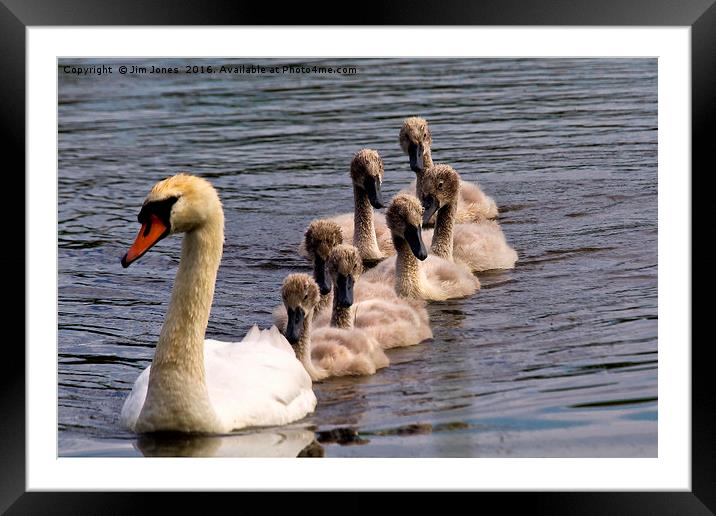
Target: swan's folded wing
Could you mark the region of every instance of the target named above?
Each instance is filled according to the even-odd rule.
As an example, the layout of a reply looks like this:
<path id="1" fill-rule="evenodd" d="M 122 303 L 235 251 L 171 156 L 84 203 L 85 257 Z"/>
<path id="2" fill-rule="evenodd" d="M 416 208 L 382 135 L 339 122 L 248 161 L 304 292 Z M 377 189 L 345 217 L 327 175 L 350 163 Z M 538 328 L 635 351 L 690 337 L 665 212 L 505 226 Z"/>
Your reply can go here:
<path id="1" fill-rule="evenodd" d="M 252 327 L 246 335 L 241 342 L 253 342 L 258 341 L 261 335 L 261 331 L 256 324 L 252 326 Z M 226 344 L 225 342 L 221 344 Z"/>
<path id="2" fill-rule="evenodd" d="M 120 424 L 125 428 L 133 431 L 138 418 L 145 401 L 148 387 L 149 374 L 151 366 L 145 369 L 139 376 L 135 382 L 133 388 L 123 405 L 120 416 Z"/>
<path id="3" fill-rule="evenodd" d="M 316 403 L 310 378 L 291 350 L 281 349 L 281 339 L 290 348 L 284 337 L 274 327 L 270 330 L 263 330 L 252 334 L 252 338 L 236 343 L 225 343 L 209 340 L 205 341 L 205 366 L 210 399 L 217 414 L 229 431 L 245 427 L 281 425 L 300 419 L 314 410 Z"/>
<path id="4" fill-rule="evenodd" d="M 283 334 L 279 330 L 275 325 L 268 330 L 264 330 L 265 334 L 264 338 L 266 339 L 268 343 L 278 349 L 290 354 L 291 356 L 295 356 L 295 352 L 292 347 Z"/>

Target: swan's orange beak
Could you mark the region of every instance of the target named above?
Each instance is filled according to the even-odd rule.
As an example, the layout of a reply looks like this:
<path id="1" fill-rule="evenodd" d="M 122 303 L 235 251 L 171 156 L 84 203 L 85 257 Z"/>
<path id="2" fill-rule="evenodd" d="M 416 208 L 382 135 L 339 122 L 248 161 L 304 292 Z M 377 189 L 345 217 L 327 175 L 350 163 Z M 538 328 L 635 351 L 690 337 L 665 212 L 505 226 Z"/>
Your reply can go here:
<path id="1" fill-rule="evenodd" d="M 143 223 L 137 236 L 133 244 L 128 251 L 123 257 L 121 261 L 122 266 L 126 268 L 149 250 L 154 245 L 160 240 L 169 234 L 169 229 L 161 219 L 154 214 L 149 214 L 149 220 Z"/>

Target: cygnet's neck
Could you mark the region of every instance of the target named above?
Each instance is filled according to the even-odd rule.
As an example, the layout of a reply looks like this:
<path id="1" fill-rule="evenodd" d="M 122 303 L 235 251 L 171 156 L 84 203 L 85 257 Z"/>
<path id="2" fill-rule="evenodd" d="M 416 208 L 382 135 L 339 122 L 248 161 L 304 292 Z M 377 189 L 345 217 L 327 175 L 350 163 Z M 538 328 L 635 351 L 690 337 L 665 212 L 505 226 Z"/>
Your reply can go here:
<path id="1" fill-rule="evenodd" d="M 453 238 L 455 215 L 457 208 L 457 203 L 454 201 L 440 208 L 437 213 L 432 242 L 431 247 L 433 254 L 449 261 L 453 261 Z"/>
<path id="2" fill-rule="evenodd" d="M 354 196 L 354 229 L 353 244 L 358 250 L 363 259 L 379 259 L 383 257 L 378 245 L 374 224 L 373 209 L 365 189 L 353 184 Z"/>
<path id="3" fill-rule="evenodd" d="M 314 365 L 311 358 L 311 329 L 313 317 L 315 309 L 310 309 L 305 315 L 303 322 L 302 330 L 298 341 L 294 346 L 294 350 L 297 358 L 302 364 L 309 375 L 314 381 L 322 378 L 322 376 Z"/>
<path id="4" fill-rule="evenodd" d="M 416 197 L 420 200 L 422 197 L 422 186 L 424 175 L 424 171 L 428 168 L 433 167 L 433 162 L 431 154 L 431 148 L 426 146 L 423 151 L 423 168 L 419 169 L 415 172 L 416 176 Z"/>
<path id="5" fill-rule="evenodd" d="M 343 329 L 351 329 L 353 326 L 352 312 L 351 307 L 338 306 L 337 296 L 334 295 L 331 322 L 331 326 Z"/>
<path id="6" fill-rule="evenodd" d="M 398 295 L 402 297 L 420 297 L 421 287 L 421 272 L 419 262 L 412 252 L 411 248 L 406 240 L 400 236 L 393 233 L 392 238 L 396 253 L 395 290 Z"/>
<path id="7" fill-rule="evenodd" d="M 137 423 L 139 431 L 151 431 L 155 428 L 181 430 L 185 427 L 197 431 L 215 426 L 216 417 L 208 396 L 204 363 L 204 338 L 212 303 L 216 278 L 222 254 L 224 238 L 223 227 L 223 213 L 199 228 L 186 233 L 182 245 L 181 257 L 166 318 L 160 334 L 151 367 L 146 400 Z"/>

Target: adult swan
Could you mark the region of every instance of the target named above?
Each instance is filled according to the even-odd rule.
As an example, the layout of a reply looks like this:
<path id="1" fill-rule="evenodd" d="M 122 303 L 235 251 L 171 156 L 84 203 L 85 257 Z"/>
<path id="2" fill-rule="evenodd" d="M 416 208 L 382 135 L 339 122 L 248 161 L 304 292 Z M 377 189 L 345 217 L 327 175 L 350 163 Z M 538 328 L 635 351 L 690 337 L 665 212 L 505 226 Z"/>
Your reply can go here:
<path id="1" fill-rule="evenodd" d="M 126 268 L 163 238 L 172 233 L 186 233 L 182 246 L 181 258 L 168 310 L 151 366 L 141 373 L 123 407 L 121 414 L 121 425 L 138 433 L 165 431 L 223 433 L 250 426 L 281 425 L 301 418 L 315 409 L 316 401 L 311 380 L 286 340 L 275 327 L 261 332 L 255 325 L 239 343 L 204 340 L 224 241 L 224 217 L 221 202 L 210 182 L 195 176 L 179 174 L 157 183 L 146 198 L 138 217 L 141 227 L 134 243 L 120 262 Z"/>

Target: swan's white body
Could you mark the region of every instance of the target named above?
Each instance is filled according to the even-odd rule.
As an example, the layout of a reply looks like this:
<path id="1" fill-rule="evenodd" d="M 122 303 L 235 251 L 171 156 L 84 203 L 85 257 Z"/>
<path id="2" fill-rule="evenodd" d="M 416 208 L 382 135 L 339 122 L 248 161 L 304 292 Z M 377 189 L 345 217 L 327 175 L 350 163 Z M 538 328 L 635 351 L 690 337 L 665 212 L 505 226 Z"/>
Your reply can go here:
<path id="1" fill-rule="evenodd" d="M 281 425 L 300 419 L 315 408 L 316 400 L 311 381 L 304 368 L 297 359 L 290 345 L 274 326 L 269 330 L 260 330 L 255 325 L 240 342 L 225 342 L 208 339 L 204 341 L 204 365 L 206 372 L 206 383 L 210 402 L 218 420 L 211 433 L 224 433 L 253 426 Z M 133 431 L 145 401 L 151 365 L 141 373 L 123 407 L 121 414 L 121 425 Z M 187 410 L 194 410 L 188 405 Z"/>
<path id="2" fill-rule="evenodd" d="M 143 227 L 122 262 L 125 267 L 140 257 L 166 234 L 184 232 L 181 257 L 168 309 L 151 364 L 140 376 L 124 405 L 120 420 L 125 427 L 139 433 L 162 431 L 224 433 L 249 426 L 280 425 L 299 419 L 314 409 L 317 400 L 311 389 L 311 380 L 293 354 L 289 344 L 276 328 L 261 331 L 255 326 L 240 343 L 204 340 L 224 243 L 224 218 L 221 203 L 215 190 L 208 181 L 190 175 L 180 174 L 157 183 L 147 197 L 139 217 Z"/>

